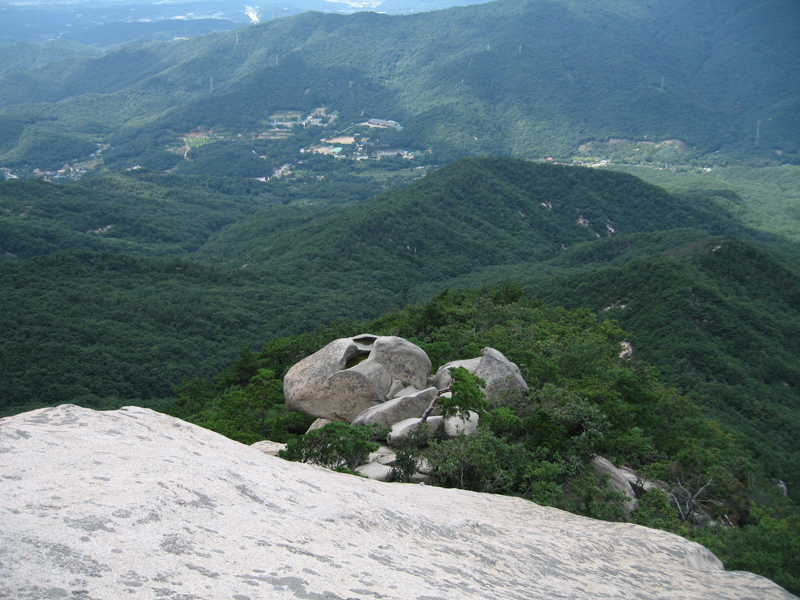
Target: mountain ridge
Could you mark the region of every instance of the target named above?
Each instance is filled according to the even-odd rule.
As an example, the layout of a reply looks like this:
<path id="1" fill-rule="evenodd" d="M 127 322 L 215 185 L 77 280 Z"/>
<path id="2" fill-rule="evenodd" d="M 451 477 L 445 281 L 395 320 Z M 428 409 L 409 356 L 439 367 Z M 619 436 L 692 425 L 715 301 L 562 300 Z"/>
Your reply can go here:
<path id="1" fill-rule="evenodd" d="M 179 165 L 178 157 L 163 153 L 166 146 L 196 128 L 234 129 L 242 134 L 261 130 L 272 113 L 279 110 L 311 111 L 323 105 L 340 113 L 347 124 L 362 117 L 400 120 L 405 129 L 394 136 L 418 152 L 432 151 L 439 161 L 480 154 L 569 157 L 586 141 L 618 138 L 659 141 L 678 138 L 705 160 L 718 160 L 713 153 L 773 161 L 791 160 L 798 150 L 794 113 L 799 96 L 797 66 L 788 59 L 800 49 L 789 27 L 797 7 L 784 0 L 773 0 L 768 7 L 751 7 L 742 2 L 709 8 L 690 3 L 654 3 L 645 7 L 632 3 L 502 0 L 406 17 L 361 13 L 345 16 L 309 12 L 224 34 L 214 34 L 181 42 L 132 45 L 95 59 L 72 59 L 72 68 L 54 63 L 42 69 L 11 74 L 0 80 L 0 102 L 6 115 L 22 118 L 28 131 L 51 132 L 45 113 L 54 114 L 76 139 L 88 139 L 80 130 L 85 123 L 84 107 L 91 102 L 99 136 L 116 148 L 105 156 L 107 166 L 127 168 L 148 160 L 162 170 Z M 0 154 L 0 162 L 21 166 L 34 157 L 21 151 Z M 733 94 L 722 83 L 737 81 Z M 759 48 L 755 56 L 742 48 Z M 767 85 L 755 84 L 756 73 Z"/>

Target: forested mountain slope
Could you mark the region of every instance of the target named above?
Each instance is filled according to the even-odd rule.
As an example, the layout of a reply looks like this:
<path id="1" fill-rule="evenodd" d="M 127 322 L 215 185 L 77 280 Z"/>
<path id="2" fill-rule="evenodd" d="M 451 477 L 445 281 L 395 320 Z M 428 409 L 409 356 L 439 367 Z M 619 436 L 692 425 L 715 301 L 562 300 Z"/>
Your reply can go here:
<path id="1" fill-rule="evenodd" d="M 588 308 L 604 318 L 615 318 L 629 335 L 634 355 L 658 367 L 664 381 L 690 395 L 705 410 L 706 415 L 744 434 L 747 444 L 765 462 L 771 475 L 789 482 L 794 495 L 800 487 L 800 444 L 795 434 L 800 424 L 800 272 L 797 265 L 740 239 L 711 237 L 618 267 L 605 268 L 577 274 L 546 277 L 529 283 L 531 294 L 557 306 Z"/>
<path id="2" fill-rule="evenodd" d="M 62 163 L 80 157 L 80 141 L 109 142 L 114 148 L 105 154 L 106 164 L 129 167 L 138 164 L 166 169 L 179 164 L 181 155 L 165 152 L 179 137 L 199 127 L 250 134 L 265 130 L 276 111 L 309 112 L 322 106 L 338 113 L 341 126 L 367 118 L 392 119 L 404 125 L 392 141 L 445 160 L 465 155 L 502 154 L 537 157 L 573 155 L 581 142 L 619 137 L 655 142 L 678 138 L 689 151 L 792 161 L 800 146 L 797 106 L 800 95 L 798 68 L 797 4 L 784 0 L 754 4 L 741 1 L 697 4 L 687 0 L 654 3 L 556 0 L 500 0 L 492 3 L 408 16 L 362 13 L 346 16 L 312 13 L 176 43 L 130 45 L 96 59 L 75 59 L 5 76 L 0 82 L 1 117 L 21 124 L 12 148 L 0 156 L 0 166 L 34 166 L 33 140 L 68 130 L 73 146 L 63 141 Z"/>
<path id="3" fill-rule="evenodd" d="M 196 253 L 196 258 L 290 275 L 306 267 L 326 271 L 360 270 L 366 275 L 382 270 L 393 271 L 399 289 L 408 288 L 408 276 L 415 282 L 443 280 L 484 266 L 547 260 L 578 243 L 645 232 L 692 227 L 720 231 L 739 227 L 716 207 L 685 201 L 637 178 L 601 170 L 529 162 L 516 159 L 477 158 L 457 161 L 403 188 L 330 211 L 292 209 L 264 211 L 220 232 Z"/>
<path id="4" fill-rule="evenodd" d="M 580 246 L 665 227 L 706 229 L 715 233 L 729 233 L 737 227 L 727 217 L 679 199 L 628 175 L 507 159 L 467 159 L 452 164 L 405 188 L 339 208 L 266 206 L 275 199 L 246 184 L 227 197 L 213 194 L 214 182 L 184 182 L 188 188 L 170 187 L 171 176 L 114 176 L 61 187 L 39 182 L 11 181 L 0 184 L 4 261 L 0 261 L 3 290 L 3 351 L 6 403 L 19 406 L 35 398 L 50 403 L 70 401 L 78 397 L 165 398 L 181 378 L 218 370 L 242 346 L 262 344 L 275 335 L 296 334 L 338 318 L 372 318 L 421 297 L 426 284 L 440 290 L 454 276 L 521 263 L 538 264 Z M 128 369 L 110 369 L 114 361 L 150 372 L 147 376 L 122 375 Z M 43 370 L 60 375 L 42 380 Z M 126 343 L 132 333 L 143 342 Z M 647 242 L 641 243 L 638 251 L 647 254 Z"/>

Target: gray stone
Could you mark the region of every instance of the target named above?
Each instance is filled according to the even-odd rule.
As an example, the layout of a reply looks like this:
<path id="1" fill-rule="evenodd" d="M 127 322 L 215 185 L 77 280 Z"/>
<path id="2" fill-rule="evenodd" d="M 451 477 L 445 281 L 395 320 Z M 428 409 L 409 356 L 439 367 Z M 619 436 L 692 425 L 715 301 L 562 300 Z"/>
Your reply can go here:
<path id="1" fill-rule="evenodd" d="M 393 336 L 384 336 L 376 339 L 373 345 L 372 350 L 367 361 L 373 361 L 381 363 L 392 378 L 402 381 L 405 386 L 411 385 L 419 389 L 425 388 L 432 365 L 426 353 L 416 345 L 402 338 Z"/>
<path id="2" fill-rule="evenodd" d="M 390 398 L 397 398 L 403 396 L 408 396 L 413 395 L 421 391 L 414 386 L 407 386 L 389 395 Z M 428 385 L 425 389 L 436 386 Z"/>
<path id="3" fill-rule="evenodd" d="M 665 493 L 669 493 L 669 485 L 662 481 L 649 479 L 641 476 L 628 467 L 623 466 L 618 468 L 620 475 L 627 480 L 638 498 L 641 494 L 654 489 L 659 489 Z"/>
<path id="4" fill-rule="evenodd" d="M 468 437 L 473 436 L 477 433 L 479 420 L 479 415 L 471 410 L 466 419 L 458 415 L 444 419 L 444 432 L 448 437 L 452 438 L 462 434 Z"/>
<path id="5" fill-rule="evenodd" d="M 391 445 L 395 441 L 400 438 L 406 436 L 420 426 L 420 418 L 416 417 L 403 420 L 393 425 L 391 431 L 387 437 L 387 443 Z M 444 429 L 444 418 L 440 416 L 430 417 L 426 420 L 427 428 L 428 426 L 433 434 Z"/>
<path id="6" fill-rule="evenodd" d="M 477 358 L 454 361 L 448 363 L 440 367 L 437 371 L 434 380 L 434 386 L 441 390 L 448 388 L 452 382 L 452 377 L 450 376 L 449 369 L 460 367 L 467 369 L 470 373 L 475 374 L 479 366 L 482 357 Z"/>
<path id="7" fill-rule="evenodd" d="M 286 444 L 282 443 L 275 442 L 267 440 L 262 441 L 251 444 L 251 448 L 252 447 L 266 454 L 273 456 L 277 456 L 278 452 L 286 449 Z"/>
<path id="8" fill-rule="evenodd" d="M 320 429 L 333 422 L 327 419 L 322 418 L 318 418 L 310 425 L 306 432 L 307 433 L 316 429 Z"/>
<path id="9" fill-rule="evenodd" d="M 334 421 L 350 422 L 363 411 L 387 400 L 387 395 L 398 391 L 409 385 L 420 387 L 424 385 L 430 372 L 430 360 L 421 348 L 399 337 L 378 337 L 365 334 L 357 337 L 337 340 L 293 366 L 284 377 L 284 391 L 287 409 Z M 349 363 L 368 353 L 367 358 L 348 367 Z"/>
<path id="10" fill-rule="evenodd" d="M 372 480 L 381 481 L 387 481 L 392 470 L 392 467 L 375 462 L 370 462 L 359 466 L 354 470 L 359 474 Z"/>
<path id="11" fill-rule="evenodd" d="M 352 425 L 378 425 L 382 428 L 390 427 L 399 422 L 408 419 L 415 418 L 419 419 L 437 395 L 438 390 L 432 387 L 412 395 L 398 397 L 367 409 L 361 413 L 352 421 Z"/>
<path id="12" fill-rule="evenodd" d="M 379 404 L 386 399 L 374 385 L 374 381 L 362 372 L 351 369 L 346 369 L 333 374 L 319 387 L 316 405 L 307 405 L 305 412 L 314 416 L 321 416 L 330 420 L 350 423 L 359 414 L 368 408 Z"/>
<path id="13" fill-rule="evenodd" d="M 345 368 L 349 360 L 369 353 L 364 345 L 347 338 L 333 341 L 315 353 L 291 367 L 284 378 L 284 393 L 287 409 L 334 421 L 342 421 L 347 420 L 338 414 L 340 407 L 328 401 L 331 391 L 327 379 Z M 362 382 L 362 388 L 368 389 Z"/>
<path id="14" fill-rule="evenodd" d="M 0 419 L 0 479 L 3 483 L 0 520 L 0 598 L 78 597 L 83 598 L 263 598 L 285 600 L 334 598 L 532 600 L 560 598 L 588 600 L 680 598 L 684 600 L 789 600 L 795 597 L 768 580 L 746 572 L 725 572 L 717 559 L 703 547 L 672 534 L 625 523 L 596 521 L 516 498 L 422 485 L 389 484 L 278 459 L 199 427 L 138 406 L 102 412 L 66 405 Z M 84 532 L 68 525 L 78 523 L 102 523 L 106 527 Z"/>
<path id="15" fill-rule="evenodd" d="M 404 386 L 402 382 L 394 378 L 387 394 L 387 398 L 394 398 L 401 394 L 401 393 L 404 388 Z"/>
<path id="16" fill-rule="evenodd" d="M 380 445 L 379 449 L 369 455 L 368 462 L 374 462 L 385 465 L 393 462 L 396 458 L 394 450 L 386 445 Z"/>
<path id="17" fill-rule="evenodd" d="M 784 481 L 777 479 L 773 479 L 772 481 L 781 492 L 784 496 L 788 496 L 788 487 L 785 483 Z"/>
<path id="18" fill-rule="evenodd" d="M 409 483 L 422 484 L 426 484 L 431 481 L 431 477 L 427 474 L 420 472 L 418 472 L 412 475 Z"/>
<path id="19" fill-rule="evenodd" d="M 364 377 L 371 387 L 378 401 L 385 401 L 392 384 L 393 379 L 383 364 L 373 359 L 371 354 L 367 359 L 360 363 L 345 371 L 341 371 L 333 375 L 329 379 L 333 385 L 337 377 L 344 376 L 349 377 L 348 373 L 356 373 Z"/>
<path id="20" fill-rule="evenodd" d="M 592 461 L 592 465 L 595 475 L 599 478 L 607 475 L 609 487 L 613 490 L 622 493 L 627 498 L 622 505 L 625 514 L 629 514 L 638 507 L 638 501 L 626 474 L 616 467 L 608 460 L 599 456 L 595 456 Z"/>
<path id="21" fill-rule="evenodd" d="M 448 388 L 453 380 L 449 372 L 449 368 L 464 367 L 473 374 L 485 380 L 486 384 L 484 389 L 487 399 L 491 402 L 501 398 L 507 394 L 517 394 L 529 388 L 522 377 L 518 367 L 497 350 L 490 348 L 484 348 L 480 358 L 452 362 L 442 366 L 437 371 L 435 378 L 435 385 L 439 390 Z"/>

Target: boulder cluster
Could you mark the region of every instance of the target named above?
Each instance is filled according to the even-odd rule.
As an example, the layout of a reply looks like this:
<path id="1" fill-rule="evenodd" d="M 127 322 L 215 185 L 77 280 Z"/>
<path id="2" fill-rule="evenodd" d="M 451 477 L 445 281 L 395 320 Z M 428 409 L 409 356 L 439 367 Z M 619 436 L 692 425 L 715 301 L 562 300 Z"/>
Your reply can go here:
<path id="1" fill-rule="evenodd" d="M 447 396 L 452 379 L 449 369 L 461 366 L 485 381 L 484 392 L 490 402 L 502 395 L 517 393 L 528 388 L 517 366 L 496 349 L 484 348 L 480 357 L 447 363 L 431 374 L 432 363 L 423 349 L 409 341 L 399 337 L 364 334 L 350 338 L 337 339 L 293 366 L 284 377 L 284 392 L 287 409 L 318 417 L 312 429 L 334 421 L 370 426 L 391 432 L 385 437 L 389 444 L 418 427 L 423 415 L 439 396 Z M 426 422 L 431 430 L 452 437 L 460 434 L 471 435 L 477 430 L 478 414 L 470 413 L 468 417 L 443 417 L 435 406 Z M 390 447 L 382 447 L 370 460 L 381 466 L 367 465 L 361 470 L 369 477 L 383 479 L 391 469 L 384 465 L 394 458 Z"/>
<path id="2" fill-rule="evenodd" d="M 420 426 L 422 415 L 439 396 L 450 396 L 449 388 L 453 380 L 449 370 L 461 366 L 485 382 L 483 390 L 490 404 L 528 389 L 517 365 L 507 359 L 500 351 L 489 347 L 482 349 L 480 357 L 450 362 L 431 373 L 431 361 L 423 349 L 409 341 L 399 337 L 364 334 L 350 338 L 337 339 L 293 366 L 284 378 L 284 392 L 287 409 L 318 417 L 308 431 L 336 421 L 357 425 L 374 426 L 376 430 L 389 432 L 385 437 L 386 444 L 370 455 L 367 463 L 355 469 L 370 479 L 387 480 L 397 455 L 392 448 L 395 442 Z M 627 467 L 619 468 L 603 457 L 596 456 L 591 463 L 597 478 L 606 477 L 609 488 L 624 495 L 622 507 L 627 515 L 638 506 L 638 496 L 652 487 L 658 487 L 668 494 L 669 488 L 662 482 L 654 482 L 640 477 Z M 477 431 L 479 416 L 471 411 L 467 417 L 443 417 L 440 409 L 434 407 L 425 423 L 437 436 L 454 437 L 460 434 L 471 436 Z M 265 453 L 276 455 L 285 445 L 266 441 L 253 444 Z M 426 466 L 423 461 L 412 481 L 427 481 Z"/>

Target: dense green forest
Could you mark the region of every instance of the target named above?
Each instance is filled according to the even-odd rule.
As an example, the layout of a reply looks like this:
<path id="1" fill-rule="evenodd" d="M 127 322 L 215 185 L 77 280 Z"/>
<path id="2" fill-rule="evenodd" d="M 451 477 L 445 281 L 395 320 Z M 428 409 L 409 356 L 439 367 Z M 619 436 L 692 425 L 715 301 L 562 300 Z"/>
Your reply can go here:
<path id="1" fill-rule="evenodd" d="M 266 187 L 261 183 L 134 172 L 62 186 L 17 179 L 0 184 L 2 254 L 4 339 L 2 343 L 4 408 L 29 404 L 42 372 L 59 365 L 58 376 L 48 378 L 38 402 L 65 402 L 84 395 L 141 402 L 167 397 L 181 378 L 217 371 L 242 346 L 259 345 L 276 335 L 296 334 L 342 317 L 368 319 L 419 298 L 425 285 L 445 286 L 451 278 L 483 269 L 525 261 L 539 263 L 560 255 L 563 247 L 608 240 L 610 222 L 618 234 L 655 230 L 667 219 L 676 227 L 704 226 L 719 234 L 736 224 L 627 175 L 502 159 L 473 159 L 457 162 L 397 191 L 358 201 L 375 189 L 369 178 L 348 188 L 355 201 L 323 207 L 307 202 L 314 192 L 330 193 L 328 186 L 296 187 L 292 197 L 282 185 Z M 118 343 L 133 332 L 147 332 L 153 341 L 146 352 Z M 113 360 L 152 373 L 134 380 L 107 368 Z M 94 349 L 80 361 L 67 350 L 91 345 Z M 649 216 L 640 211 L 646 205 L 652 212 Z"/>
<path id="2" fill-rule="evenodd" d="M 625 173 L 506 159 L 464 159 L 396 190 L 372 196 L 385 183 L 368 176 L 325 171 L 327 179 L 263 182 L 135 171 L 61 186 L 19 179 L 0 184 L 4 339 L 2 343 L 3 412 L 10 413 L 35 405 L 75 401 L 100 408 L 132 403 L 162 406 L 180 380 L 214 376 L 235 358 L 243 347 L 259 348 L 276 336 L 297 335 L 340 318 L 371 319 L 452 288 L 467 288 L 517 279 L 528 293 L 554 306 L 585 307 L 599 315 L 613 314 L 626 329 L 637 355 L 660 368 L 662 380 L 689 395 L 708 416 L 738 431 L 770 475 L 788 482 L 793 496 L 800 487 L 799 447 L 791 434 L 798 418 L 798 280 L 796 260 L 773 253 L 793 248 L 792 242 L 750 226 L 761 205 L 743 198 L 721 205 L 718 188 L 676 196 Z"/>
<path id="3" fill-rule="evenodd" d="M 572 157 L 582 143 L 622 138 L 654 145 L 664 159 L 675 151 L 657 145 L 666 140 L 681 140 L 681 161 L 717 164 L 746 159 L 753 164 L 796 162 L 800 141 L 797 137 L 798 38 L 790 25 L 798 20 L 797 4 L 786 0 L 757 3 L 633 2 L 529 0 L 500 1 L 410 16 L 358 13 L 348 16 L 307 13 L 237 30 L 179 41 L 129 44 L 99 57 L 83 57 L 67 49 L 63 61 L 18 60 L 21 68 L 0 77 L 0 119 L 10 119 L 21 126 L 0 158 L 0 165 L 24 170 L 47 169 L 86 158 L 91 143 L 110 143 L 103 165 L 113 169 L 141 166 L 163 170 L 187 166 L 179 154 L 166 151 L 182 145 L 182 136 L 199 128 L 226 134 L 231 140 L 250 139 L 270 128 L 273 112 L 298 111 L 305 115 L 322 106 L 338 113 L 337 130 L 369 118 L 392 119 L 404 125 L 387 145 L 420 152 L 437 162 L 468 155 L 513 155 L 532 158 Z M 298 156 L 299 145 L 290 144 L 270 169 Z M 49 160 L 43 148 L 53 146 Z"/>

